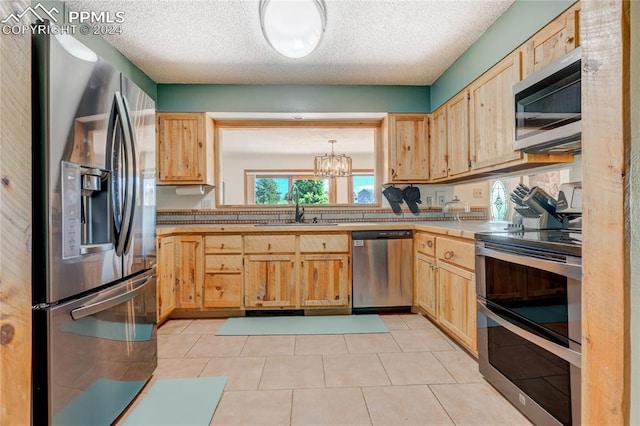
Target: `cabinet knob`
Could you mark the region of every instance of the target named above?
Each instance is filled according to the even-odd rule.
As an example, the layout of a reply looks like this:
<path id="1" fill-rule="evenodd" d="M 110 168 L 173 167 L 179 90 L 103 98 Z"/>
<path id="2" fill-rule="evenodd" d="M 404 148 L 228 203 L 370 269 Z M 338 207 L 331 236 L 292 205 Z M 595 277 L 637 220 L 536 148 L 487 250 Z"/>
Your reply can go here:
<path id="1" fill-rule="evenodd" d="M 429 240 L 428 242 L 427 240 L 427 245 L 430 249 L 433 245 L 433 241 Z"/>
<path id="2" fill-rule="evenodd" d="M 220 269 L 223 270 L 224 270 L 225 266 L 225 264 L 221 264 L 221 265 Z"/>
<path id="3" fill-rule="evenodd" d="M 570 36 L 565 39 L 565 44 L 569 44 L 574 42 L 575 38 L 572 36 Z"/>
<path id="4" fill-rule="evenodd" d="M 268 243 L 268 245 L 267 249 L 270 250 L 271 248 L 271 243 Z"/>
<path id="5" fill-rule="evenodd" d="M 323 245 L 323 249 L 326 249 L 326 243 L 324 242 L 321 244 Z"/>
<path id="6" fill-rule="evenodd" d="M 220 248 L 220 249 L 224 249 L 224 243 L 221 243 Z"/>
<path id="7" fill-rule="evenodd" d="M 454 251 L 450 250 L 452 251 L 446 251 L 444 254 L 444 258 L 447 260 L 449 260 L 453 258 L 454 256 Z"/>

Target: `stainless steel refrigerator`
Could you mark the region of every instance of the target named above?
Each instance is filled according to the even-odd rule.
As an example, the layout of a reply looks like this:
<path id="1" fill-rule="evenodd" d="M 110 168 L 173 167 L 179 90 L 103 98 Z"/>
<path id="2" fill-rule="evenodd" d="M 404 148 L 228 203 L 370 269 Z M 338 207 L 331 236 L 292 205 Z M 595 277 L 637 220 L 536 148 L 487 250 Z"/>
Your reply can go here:
<path id="1" fill-rule="evenodd" d="M 155 106 L 153 100 L 115 67 L 70 35 L 42 35 L 33 38 L 33 182 L 33 424 L 90 425 L 110 425 L 136 396 L 151 376 L 157 364 L 155 258 Z"/>

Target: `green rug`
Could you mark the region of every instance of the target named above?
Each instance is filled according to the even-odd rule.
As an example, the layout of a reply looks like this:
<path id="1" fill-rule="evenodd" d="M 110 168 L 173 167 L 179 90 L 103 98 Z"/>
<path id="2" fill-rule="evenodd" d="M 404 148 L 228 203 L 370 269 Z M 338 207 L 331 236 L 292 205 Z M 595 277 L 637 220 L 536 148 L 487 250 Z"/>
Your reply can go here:
<path id="1" fill-rule="evenodd" d="M 270 317 L 246 317 L 230 318 L 217 330 L 216 335 L 226 336 L 239 335 L 271 335 L 342 334 L 365 333 L 385 333 L 389 331 L 386 325 L 379 316 L 380 315 L 346 315 L 324 316 L 292 316 Z"/>
<path id="2" fill-rule="evenodd" d="M 156 382 L 135 408 L 123 421 L 121 425 L 132 426 L 157 426 L 161 425 L 174 426 L 209 426 L 218 403 L 222 395 L 226 381 L 226 377 L 203 377 L 201 378 L 175 379 L 161 379 Z"/>

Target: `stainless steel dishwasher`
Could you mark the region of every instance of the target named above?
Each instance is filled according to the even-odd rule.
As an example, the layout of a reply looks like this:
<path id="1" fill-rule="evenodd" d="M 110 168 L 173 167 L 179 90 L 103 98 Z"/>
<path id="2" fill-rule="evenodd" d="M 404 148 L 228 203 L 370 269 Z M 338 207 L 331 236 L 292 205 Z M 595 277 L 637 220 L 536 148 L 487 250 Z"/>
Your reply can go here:
<path id="1" fill-rule="evenodd" d="M 413 259 L 412 246 L 413 230 L 389 230 L 387 231 L 357 231 L 352 233 L 353 251 L 352 249 L 353 313 L 361 313 L 395 311 L 408 311 L 412 304 Z"/>

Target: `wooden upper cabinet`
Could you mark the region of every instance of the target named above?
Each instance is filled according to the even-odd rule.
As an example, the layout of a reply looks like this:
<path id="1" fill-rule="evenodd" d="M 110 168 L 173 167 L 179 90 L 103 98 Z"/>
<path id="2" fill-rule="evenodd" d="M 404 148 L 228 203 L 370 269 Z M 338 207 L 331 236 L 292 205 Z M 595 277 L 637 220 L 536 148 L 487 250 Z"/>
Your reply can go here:
<path id="1" fill-rule="evenodd" d="M 455 96 L 446 103 L 447 113 L 447 144 L 448 150 L 447 159 L 448 167 L 447 171 L 449 176 L 454 176 L 469 171 L 470 167 L 469 154 L 469 102 L 470 96 L 468 91 L 464 90 Z"/>
<path id="2" fill-rule="evenodd" d="M 522 55 L 522 76 L 524 78 L 541 69 L 545 66 L 566 54 L 580 45 L 579 41 L 579 19 L 580 3 L 577 3 L 551 22 L 531 38 L 521 47 Z"/>
<path id="3" fill-rule="evenodd" d="M 388 171 L 387 182 L 426 182 L 429 176 L 428 169 L 428 148 L 427 144 L 428 130 L 428 114 L 389 114 L 386 121 L 387 125 L 386 139 L 388 154 Z"/>
<path id="4" fill-rule="evenodd" d="M 470 145 L 471 163 L 473 169 L 480 169 L 497 165 L 520 159 L 522 158 L 522 151 L 513 151 L 515 117 L 513 103 L 513 85 L 520 80 L 520 53 L 515 51 L 489 70 L 470 85 Z"/>
<path id="5" fill-rule="evenodd" d="M 430 129 L 429 146 L 429 154 L 430 166 L 429 171 L 431 180 L 435 179 L 442 178 L 447 176 L 448 161 L 447 142 L 447 107 L 444 105 L 432 113 Z"/>
<path id="6" fill-rule="evenodd" d="M 204 113 L 157 113 L 157 152 L 158 184 L 197 184 L 214 185 L 213 169 L 214 165 L 213 148 L 213 120 Z"/>

